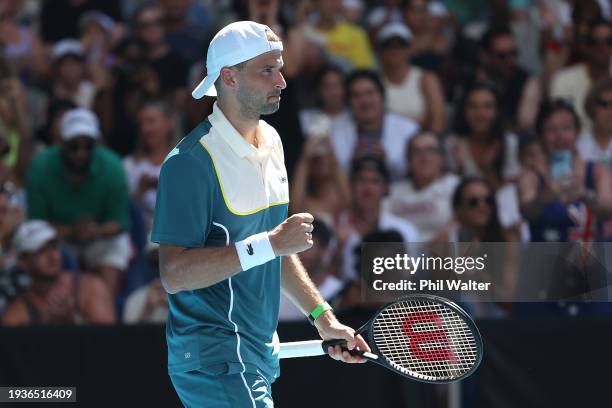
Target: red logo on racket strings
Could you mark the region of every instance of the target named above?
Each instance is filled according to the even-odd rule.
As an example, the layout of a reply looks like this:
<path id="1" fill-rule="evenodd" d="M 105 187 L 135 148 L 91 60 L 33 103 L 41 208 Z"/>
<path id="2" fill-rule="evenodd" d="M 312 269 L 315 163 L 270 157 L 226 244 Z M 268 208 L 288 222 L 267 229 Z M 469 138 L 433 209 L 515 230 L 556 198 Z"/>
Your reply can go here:
<path id="1" fill-rule="evenodd" d="M 404 319 L 403 328 L 405 335 L 409 337 L 409 345 L 411 353 L 419 359 L 423 361 L 448 361 L 454 363 L 458 362 L 456 355 L 450 348 L 450 340 L 448 336 L 447 331 L 442 329 L 442 322 L 438 314 L 431 312 L 412 312 Z M 431 322 L 442 330 L 416 331 L 413 330 L 413 325 Z M 439 347 L 433 348 L 423 348 L 422 345 L 432 343 L 439 345 Z"/>

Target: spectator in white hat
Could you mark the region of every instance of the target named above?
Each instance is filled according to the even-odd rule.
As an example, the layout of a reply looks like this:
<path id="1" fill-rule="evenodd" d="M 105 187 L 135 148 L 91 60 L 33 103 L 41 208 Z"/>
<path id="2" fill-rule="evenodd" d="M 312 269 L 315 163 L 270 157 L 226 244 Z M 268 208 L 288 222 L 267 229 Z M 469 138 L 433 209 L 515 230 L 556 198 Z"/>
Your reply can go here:
<path id="1" fill-rule="evenodd" d="M 65 113 L 59 126 L 63 144 L 48 148 L 37 155 L 31 163 L 26 180 L 28 218 L 46 220 L 54 225 L 60 238 L 68 244 L 71 251 L 85 262 L 85 268 L 96 273 L 103 278 L 114 294 L 119 290 L 122 279 L 121 271 L 126 270 L 131 254 L 131 248 L 128 234 L 129 226 L 128 210 L 129 206 L 127 184 L 121 160 L 115 153 L 96 143 L 101 136 L 96 115 L 89 110 L 78 108 Z"/>
<path id="2" fill-rule="evenodd" d="M 79 41 L 74 39 L 66 39 L 60 41 L 53 46 L 52 51 L 53 73 L 52 96 L 56 99 L 66 99 L 74 102 L 77 106 L 85 108 L 92 108 L 96 92 L 96 87 L 92 82 L 86 79 L 87 67 L 85 61 L 85 50 Z"/>
<path id="3" fill-rule="evenodd" d="M 18 258 L 17 262 L 20 268 L 30 276 L 31 283 L 27 291 L 8 306 L 2 317 L 2 323 L 8 325 L 85 323 L 96 324 L 110 324 L 115 322 L 114 303 L 106 285 L 98 277 L 88 274 L 81 274 L 62 271 L 58 237 L 54 229 L 46 221 L 32 220 L 21 224 L 13 239 L 13 246 Z"/>

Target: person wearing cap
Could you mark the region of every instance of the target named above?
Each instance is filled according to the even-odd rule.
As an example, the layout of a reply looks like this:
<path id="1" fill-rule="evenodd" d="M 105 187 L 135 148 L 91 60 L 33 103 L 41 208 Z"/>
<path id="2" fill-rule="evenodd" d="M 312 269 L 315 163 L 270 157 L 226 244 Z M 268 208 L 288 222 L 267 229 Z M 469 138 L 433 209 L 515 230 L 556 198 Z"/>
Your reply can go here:
<path id="1" fill-rule="evenodd" d="M 2 316 L 2 324 L 7 325 L 83 323 L 96 324 L 111 324 L 115 322 L 114 303 L 106 285 L 97 276 L 62 271 L 61 256 L 57 234 L 49 223 L 39 220 L 31 220 L 21 224 L 14 236 L 12 244 L 17 257 L 17 264 L 31 278 L 31 283 L 27 291 L 11 303 Z"/>
<path id="2" fill-rule="evenodd" d="M 121 160 L 115 153 L 97 143 L 101 136 L 97 117 L 89 110 L 78 108 L 65 113 L 60 121 L 61 145 L 49 147 L 38 154 L 31 163 L 26 179 L 27 210 L 29 219 L 42 219 L 52 223 L 64 244 L 80 258 L 84 259 L 86 269 L 100 275 L 115 295 L 119 289 L 122 275 L 128 264 L 131 254 L 131 247 L 128 234 L 129 226 L 128 210 L 129 204 L 127 183 Z"/>
<path id="3" fill-rule="evenodd" d="M 52 49 L 52 66 L 53 70 L 52 93 L 52 97 L 56 99 L 66 99 L 74 102 L 77 106 L 85 108 L 92 108 L 97 91 L 94 84 L 86 79 L 86 75 L 85 50 L 79 41 L 74 39 L 64 39 L 55 44 Z"/>
<path id="4" fill-rule="evenodd" d="M 336 228 L 337 245 L 340 264 L 340 277 L 346 281 L 353 281 L 358 279 L 358 264 L 355 250 L 361 243 L 362 237 L 374 231 L 381 230 L 395 230 L 400 233 L 405 244 L 421 242 L 421 237 L 416 227 L 408 221 L 394 215 L 383 206 L 383 199 L 389 192 L 390 174 L 384 162 L 376 156 L 365 156 L 352 161 L 350 175 L 352 201 L 349 210 L 340 216 Z"/>
<path id="5" fill-rule="evenodd" d="M 287 176 L 279 134 L 259 116 L 277 111 L 286 83 L 281 73 L 283 44 L 268 26 L 249 21 L 241 21 L 227 25 L 216 34 L 209 45 L 207 56 L 207 75 L 192 93 L 192 97 L 217 96 L 212 113 L 170 152 L 161 168 L 151 241 L 159 243 L 160 272 L 162 283 L 168 294 L 169 313 L 166 328 L 168 348 L 168 369 L 176 390 L 184 406 L 273 407 L 270 384 L 279 374 L 277 325 L 281 287 L 311 320 L 323 338 L 346 338 L 348 347 L 368 350 L 367 344 L 350 328 L 339 323 L 308 277 L 296 254 L 312 246 L 312 215 L 304 213 L 287 218 L 289 198 Z M 332 357 L 349 362 L 364 362 L 337 347 L 330 350 Z"/>
<path id="6" fill-rule="evenodd" d="M 441 84 L 436 75 L 410 63 L 410 42 L 413 36 L 410 30 L 404 23 L 394 22 L 385 26 L 378 32 L 377 39 L 378 48 L 386 94 L 386 103 L 388 110 L 415 120 L 422 128 L 429 129 L 442 134 L 446 129 L 446 116 L 445 101 Z"/>

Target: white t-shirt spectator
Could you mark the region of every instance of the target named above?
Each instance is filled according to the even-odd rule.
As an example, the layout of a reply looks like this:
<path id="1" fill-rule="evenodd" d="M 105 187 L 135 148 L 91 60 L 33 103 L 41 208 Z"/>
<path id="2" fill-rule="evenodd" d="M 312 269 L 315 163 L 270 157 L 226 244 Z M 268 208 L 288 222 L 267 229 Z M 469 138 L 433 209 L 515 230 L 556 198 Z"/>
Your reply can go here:
<path id="1" fill-rule="evenodd" d="M 383 120 L 383 128 L 380 143 L 384 152 L 385 162 L 393 180 L 401 179 L 405 175 L 407 167 L 407 163 L 405 151 L 408 142 L 419 130 L 419 125 L 414 121 L 394 113 L 386 113 Z M 358 141 L 358 133 L 356 125 L 352 118 L 348 118 L 345 123 L 342 123 L 332 129 L 331 140 L 333 149 L 339 164 L 348 174 L 350 167 Z"/>
<path id="2" fill-rule="evenodd" d="M 405 180 L 393 183 L 390 188 L 389 196 L 385 200 L 383 204 L 385 209 L 394 215 L 410 222 L 417 228 L 423 242 L 429 242 L 439 234 L 452 220 L 453 214 L 451 199 L 460 180 L 456 174 L 448 173 L 422 190 L 416 190 L 411 180 Z"/>
<path id="3" fill-rule="evenodd" d="M 426 101 L 422 86 L 423 70 L 416 66 L 412 66 L 401 84 L 394 84 L 386 80 L 384 82 L 386 93 L 386 104 L 389 111 L 393 112 L 416 121 L 420 121 L 426 114 Z"/>

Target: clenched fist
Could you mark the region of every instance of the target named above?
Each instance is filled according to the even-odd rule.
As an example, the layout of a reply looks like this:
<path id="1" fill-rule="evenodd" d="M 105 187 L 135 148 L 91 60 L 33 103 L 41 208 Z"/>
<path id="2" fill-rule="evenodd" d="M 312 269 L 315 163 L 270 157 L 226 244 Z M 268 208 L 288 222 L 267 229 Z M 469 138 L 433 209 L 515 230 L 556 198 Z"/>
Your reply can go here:
<path id="1" fill-rule="evenodd" d="M 291 216 L 273 230 L 269 232 L 269 239 L 276 256 L 283 256 L 298 253 L 310 248 L 313 244 L 312 238 L 313 224 L 314 217 L 308 213 L 300 213 Z"/>

